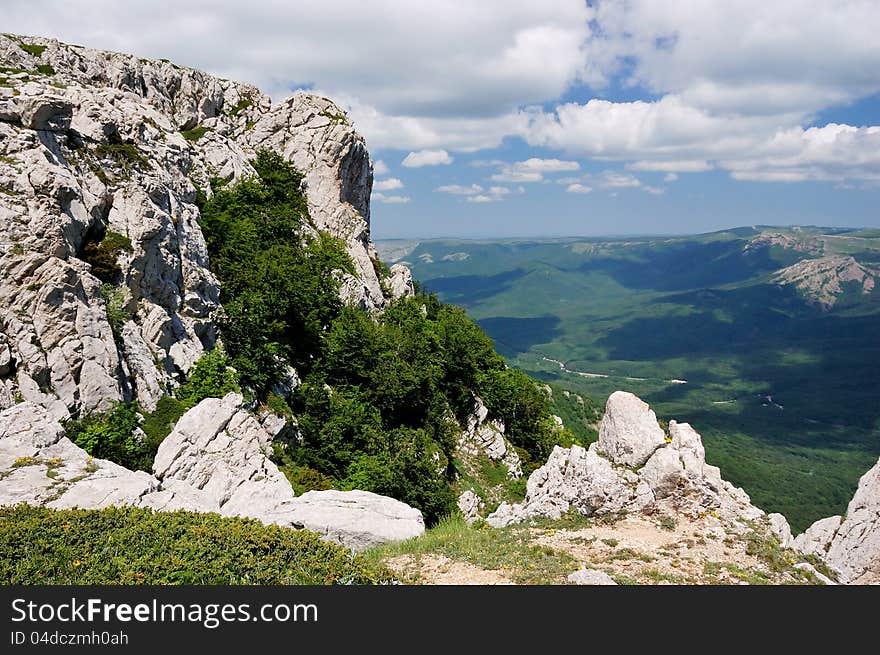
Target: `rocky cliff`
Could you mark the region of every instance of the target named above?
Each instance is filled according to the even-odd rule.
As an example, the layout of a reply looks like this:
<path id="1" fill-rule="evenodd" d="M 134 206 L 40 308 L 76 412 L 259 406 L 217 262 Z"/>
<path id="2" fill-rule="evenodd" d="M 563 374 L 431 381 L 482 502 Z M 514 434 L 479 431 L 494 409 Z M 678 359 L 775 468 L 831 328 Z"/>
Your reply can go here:
<path id="1" fill-rule="evenodd" d="M 215 313 L 219 306 L 219 284 L 208 268 L 206 245 L 198 224 L 197 194 L 211 194 L 211 179 L 230 181 L 255 174 L 249 162 L 259 148 L 276 150 L 302 171 L 312 226 L 343 240 L 357 273 L 344 276 L 341 294 L 366 309 L 381 309 L 391 296 L 412 293 L 411 276 L 400 266 L 383 289 L 369 227 L 372 167 L 365 143 L 339 108 L 325 98 L 300 93 L 275 104 L 256 88 L 172 64 L 67 45 L 49 39 L 0 35 L 0 340 L 0 409 L 23 399 L 41 405 L 55 418 L 106 408 L 115 401 L 135 399 L 148 411 L 216 338 Z M 111 254 L 120 273 L 116 289 L 104 287 L 87 261 L 89 248 L 111 234 L 121 243 Z M 116 339 L 107 309 L 116 317 Z"/>

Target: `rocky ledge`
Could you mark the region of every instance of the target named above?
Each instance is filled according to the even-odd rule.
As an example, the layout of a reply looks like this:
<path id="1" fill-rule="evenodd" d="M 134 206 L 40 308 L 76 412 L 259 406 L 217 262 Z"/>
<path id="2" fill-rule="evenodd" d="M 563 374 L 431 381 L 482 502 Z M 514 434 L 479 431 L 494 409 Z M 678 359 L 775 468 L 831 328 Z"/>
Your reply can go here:
<path id="1" fill-rule="evenodd" d="M 503 504 L 486 519 L 491 526 L 502 527 L 537 518 L 558 519 L 571 511 L 590 516 L 638 514 L 667 516 L 673 521 L 712 518 L 719 538 L 740 536 L 753 530 L 760 521 L 778 539 L 782 547 L 794 549 L 805 555 L 817 556 L 833 571 L 838 581 L 845 583 L 880 583 L 880 462 L 863 476 L 845 517 L 833 517 L 819 521 L 797 538 L 792 537 L 789 525 L 781 514 L 766 514 L 753 505 L 746 493 L 723 479 L 719 469 L 706 463 L 701 436 L 687 423 L 669 422 L 668 434 L 663 431 L 649 406 L 633 395 L 619 390 L 609 397 L 599 431 L 599 440 L 586 448 L 576 445 L 567 449 L 556 447 L 545 465 L 534 471 L 528 479 L 526 497 L 520 504 Z"/>

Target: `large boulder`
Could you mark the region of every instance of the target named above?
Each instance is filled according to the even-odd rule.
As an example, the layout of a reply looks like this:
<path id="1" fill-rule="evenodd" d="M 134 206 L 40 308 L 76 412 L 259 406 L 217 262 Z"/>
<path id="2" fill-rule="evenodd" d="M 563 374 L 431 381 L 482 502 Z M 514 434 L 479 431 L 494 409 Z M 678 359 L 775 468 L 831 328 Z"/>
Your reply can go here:
<path id="1" fill-rule="evenodd" d="M 200 490 L 209 506 L 223 516 L 247 516 L 268 523 L 292 524 L 286 513 L 295 496 L 290 484 L 268 455 L 271 451 L 271 437 L 255 418 L 242 407 L 243 401 L 241 394 L 231 393 L 222 398 L 207 398 L 183 415 L 160 446 L 155 458 L 153 470 L 160 481 L 178 481 Z"/>
<path id="2" fill-rule="evenodd" d="M 310 491 L 295 499 L 288 510 L 287 519 L 291 524 L 321 533 L 328 539 L 347 547 L 356 552 L 385 543 L 402 541 L 423 535 L 425 527 L 421 512 L 397 500 L 365 491 L 347 491 L 328 490 L 324 491 Z"/>
<path id="3" fill-rule="evenodd" d="M 598 452 L 617 464 L 632 467 L 642 466 L 654 452 L 665 443 L 665 435 L 659 425 L 655 414 L 646 403 L 631 393 L 616 390 L 607 400 L 605 412 L 599 427 Z"/>

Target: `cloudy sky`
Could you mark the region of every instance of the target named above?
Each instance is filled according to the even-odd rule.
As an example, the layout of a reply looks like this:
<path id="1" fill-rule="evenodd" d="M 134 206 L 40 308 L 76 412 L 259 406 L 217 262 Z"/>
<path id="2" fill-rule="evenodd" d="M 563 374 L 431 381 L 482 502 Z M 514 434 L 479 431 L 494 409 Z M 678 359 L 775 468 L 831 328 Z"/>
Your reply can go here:
<path id="1" fill-rule="evenodd" d="M 880 0 L 594 0 L 432 0 L 304 0 L 116 1 L 1 0 L 2 29 L 174 61 L 257 84 L 277 99 L 297 89 L 315 90 L 338 101 L 365 136 L 376 164 L 372 230 L 376 237 L 576 235 L 695 232 L 748 224 L 880 225 Z"/>

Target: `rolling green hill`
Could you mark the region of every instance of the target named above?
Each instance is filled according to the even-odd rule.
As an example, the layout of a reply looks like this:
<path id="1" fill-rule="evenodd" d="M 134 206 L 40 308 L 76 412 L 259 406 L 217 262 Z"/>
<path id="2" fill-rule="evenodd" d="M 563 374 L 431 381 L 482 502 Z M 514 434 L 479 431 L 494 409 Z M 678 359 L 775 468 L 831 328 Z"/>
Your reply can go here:
<path id="1" fill-rule="evenodd" d="M 880 455 L 880 233 L 875 230 L 756 227 L 685 237 L 479 241 L 436 240 L 379 242 L 384 259 L 409 263 L 417 280 L 445 301 L 464 306 L 493 339 L 509 363 L 562 389 L 574 390 L 601 405 L 612 390 L 625 389 L 644 397 L 664 417 L 691 422 L 704 436 L 709 460 L 721 466 L 727 478 L 744 487 L 760 507 L 784 513 L 798 530 L 820 517 L 843 512 L 860 476 Z"/>

